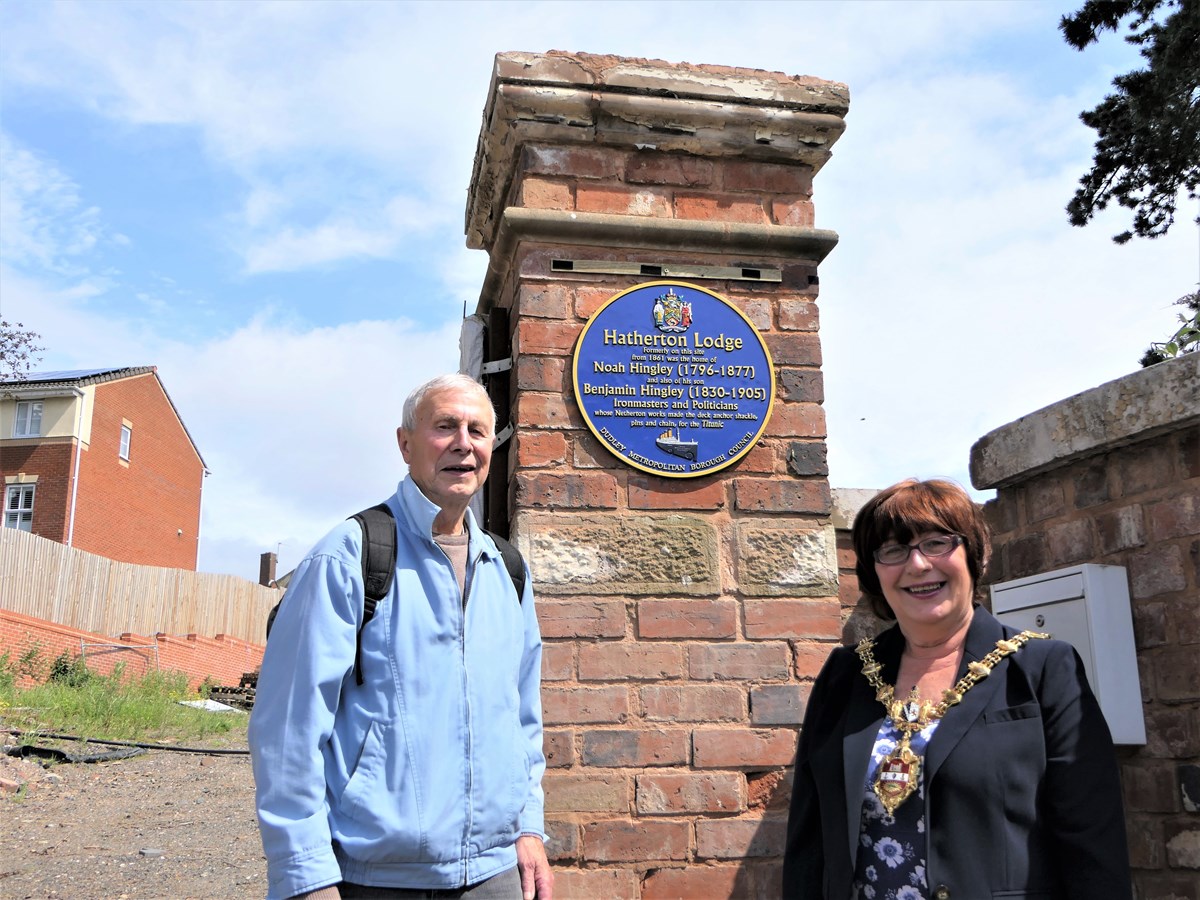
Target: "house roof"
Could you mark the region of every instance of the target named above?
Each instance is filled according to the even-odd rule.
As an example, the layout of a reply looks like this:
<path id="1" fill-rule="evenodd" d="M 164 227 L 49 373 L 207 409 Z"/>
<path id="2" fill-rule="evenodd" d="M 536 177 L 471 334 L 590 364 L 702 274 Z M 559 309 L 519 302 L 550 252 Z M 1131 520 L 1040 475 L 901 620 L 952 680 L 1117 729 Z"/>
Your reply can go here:
<path id="1" fill-rule="evenodd" d="M 0 386 L 5 386 L 11 395 L 19 396 L 23 393 L 51 395 L 55 392 L 93 385 L 115 380 L 149 374 L 154 376 L 207 474 L 210 470 L 177 408 L 158 375 L 155 366 L 128 367 L 32 372 L 22 376 L 0 376 Z"/>
<path id="2" fill-rule="evenodd" d="M 44 372 L 31 372 L 23 376 L 0 376 L 0 383 L 9 384 L 16 386 L 37 385 L 42 389 L 52 388 L 57 386 L 70 387 L 84 386 L 132 376 L 155 372 L 155 367 L 149 366 L 102 368 L 79 370 L 68 370 Z"/>

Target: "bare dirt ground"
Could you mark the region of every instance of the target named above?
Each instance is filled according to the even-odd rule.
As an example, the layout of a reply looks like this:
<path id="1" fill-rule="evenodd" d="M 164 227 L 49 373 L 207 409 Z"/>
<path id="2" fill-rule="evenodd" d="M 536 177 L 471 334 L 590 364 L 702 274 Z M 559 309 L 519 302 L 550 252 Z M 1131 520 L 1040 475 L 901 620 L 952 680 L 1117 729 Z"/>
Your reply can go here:
<path id="1" fill-rule="evenodd" d="M 48 770 L 35 760 L 0 755 L 0 895 L 3 900 L 186 900 L 263 897 L 266 891 L 265 866 L 255 820 L 251 769 L 248 756 L 217 756 L 156 750 L 132 758 L 106 762 L 53 764 Z M 246 749 L 235 744 L 226 749 Z"/>

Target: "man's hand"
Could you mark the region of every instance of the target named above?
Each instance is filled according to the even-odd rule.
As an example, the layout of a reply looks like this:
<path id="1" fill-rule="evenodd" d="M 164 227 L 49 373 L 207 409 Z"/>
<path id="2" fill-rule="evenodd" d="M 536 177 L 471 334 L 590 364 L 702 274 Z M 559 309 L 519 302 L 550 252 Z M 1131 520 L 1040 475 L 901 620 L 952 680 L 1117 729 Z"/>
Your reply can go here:
<path id="1" fill-rule="evenodd" d="M 552 900 L 553 888 L 553 873 L 550 867 L 542 840 L 535 835 L 521 835 L 516 842 L 516 850 L 522 886 L 523 900 Z"/>

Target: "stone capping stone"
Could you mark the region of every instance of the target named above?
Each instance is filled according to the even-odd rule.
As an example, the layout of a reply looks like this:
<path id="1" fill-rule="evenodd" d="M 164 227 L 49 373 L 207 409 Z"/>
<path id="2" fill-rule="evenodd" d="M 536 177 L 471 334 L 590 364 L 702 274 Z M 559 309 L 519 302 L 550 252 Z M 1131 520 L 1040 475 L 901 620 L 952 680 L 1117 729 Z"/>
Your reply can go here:
<path id="1" fill-rule="evenodd" d="M 840 530 L 851 530 L 854 520 L 861 508 L 882 489 L 842 488 L 835 488 L 831 490 L 832 500 L 832 507 L 831 520 L 834 527 Z"/>
<path id="2" fill-rule="evenodd" d="M 813 227 L 673 219 L 520 207 L 508 207 L 503 214 L 495 249 L 491 253 L 477 312 L 486 314 L 501 289 L 515 254 L 515 247 L 522 239 L 538 243 L 584 246 L 672 249 L 684 251 L 713 251 L 733 255 L 781 256 L 796 260 L 822 261 L 840 240 L 837 232 Z"/>
<path id="3" fill-rule="evenodd" d="M 1075 461 L 1200 422 L 1200 353 L 1193 353 L 1143 369 L 1057 402 L 994 430 L 977 441 L 970 451 L 970 476 L 976 489 L 1002 488 Z"/>
<path id="4" fill-rule="evenodd" d="M 469 248 L 491 248 L 521 146 L 532 141 L 554 144 L 590 144 L 687 152 L 698 156 L 739 158 L 807 165 L 817 172 L 830 156 L 830 149 L 844 130 L 850 95 L 845 85 L 816 78 L 750 69 L 556 52 L 542 54 L 514 52 L 497 54 L 477 147 L 467 205 L 465 227 Z"/>

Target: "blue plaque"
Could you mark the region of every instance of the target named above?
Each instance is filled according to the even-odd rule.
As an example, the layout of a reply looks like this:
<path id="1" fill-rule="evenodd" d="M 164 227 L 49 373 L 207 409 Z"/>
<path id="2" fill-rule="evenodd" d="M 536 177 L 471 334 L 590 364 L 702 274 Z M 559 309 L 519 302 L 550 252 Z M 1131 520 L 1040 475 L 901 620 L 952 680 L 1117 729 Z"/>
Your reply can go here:
<path id="1" fill-rule="evenodd" d="M 592 316 L 578 340 L 573 361 L 573 383 L 577 403 L 589 428 L 608 450 L 634 468 L 657 475 L 679 478 L 701 476 L 724 469 L 748 453 L 768 423 L 775 392 L 774 370 L 769 351 L 756 329 L 738 308 L 710 290 L 682 282 L 660 281 L 638 285 L 614 296 Z"/>

